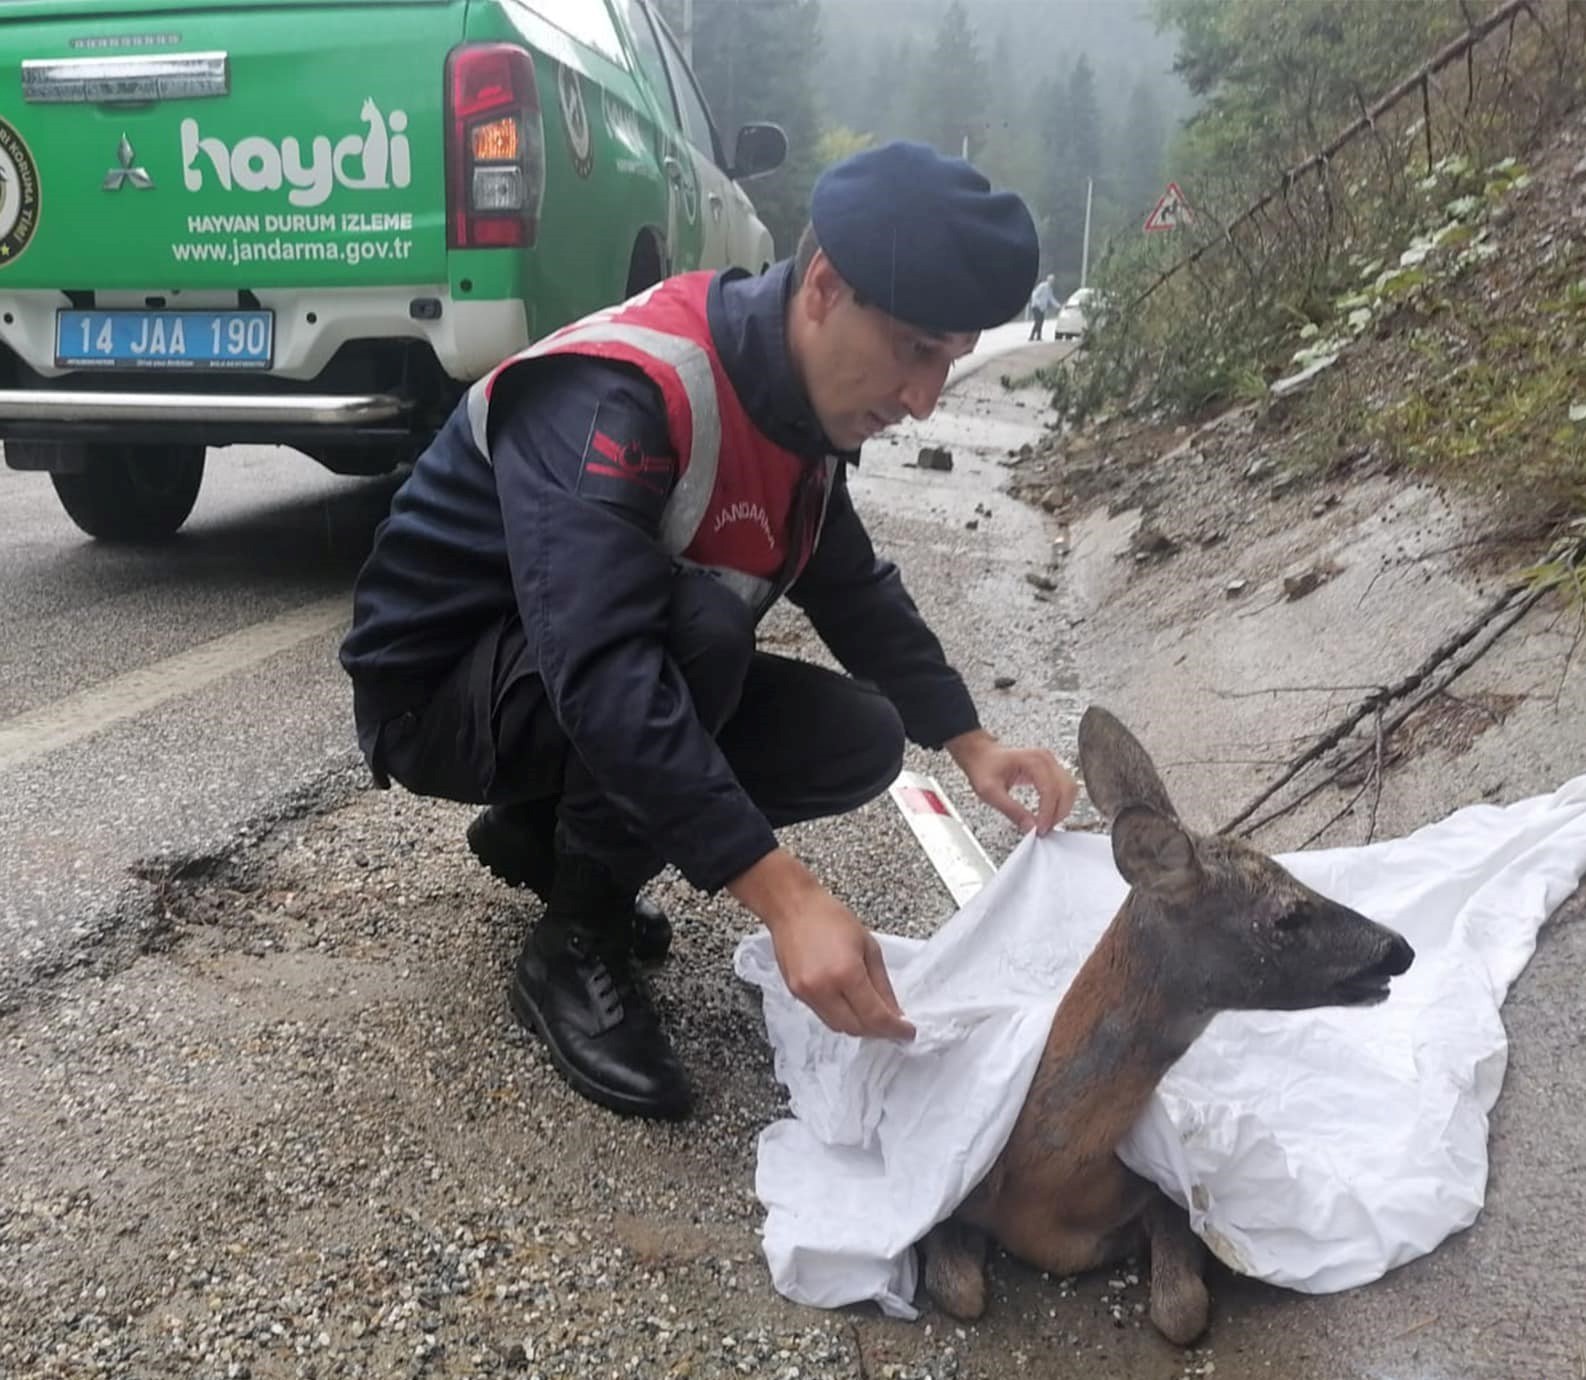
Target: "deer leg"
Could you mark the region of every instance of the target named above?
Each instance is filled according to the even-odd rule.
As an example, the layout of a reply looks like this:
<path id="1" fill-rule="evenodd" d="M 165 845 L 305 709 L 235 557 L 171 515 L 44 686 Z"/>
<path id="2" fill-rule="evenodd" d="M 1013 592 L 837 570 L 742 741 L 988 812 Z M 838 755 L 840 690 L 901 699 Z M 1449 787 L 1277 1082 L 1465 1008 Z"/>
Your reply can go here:
<path id="1" fill-rule="evenodd" d="M 940 1309 L 958 1319 L 967 1321 L 980 1318 L 985 1306 L 985 1263 L 987 1240 L 985 1232 L 950 1217 L 931 1229 L 921 1244 L 924 1261 L 924 1282 L 927 1293 Z"/>
<path id="2" fill-rule="evenodd" d="M 1202 1277 L 1204 1246 L 1191 1230 L 1186 1212 L 1160 1193 L 1146 1211 L 1146 1225 L 1150 1246 L 1150 1316 L 1154 1325 L 1172 1344 L 1189 1347 L 1205 1330 L 1209 1314 L 1209 1295 Z"/>

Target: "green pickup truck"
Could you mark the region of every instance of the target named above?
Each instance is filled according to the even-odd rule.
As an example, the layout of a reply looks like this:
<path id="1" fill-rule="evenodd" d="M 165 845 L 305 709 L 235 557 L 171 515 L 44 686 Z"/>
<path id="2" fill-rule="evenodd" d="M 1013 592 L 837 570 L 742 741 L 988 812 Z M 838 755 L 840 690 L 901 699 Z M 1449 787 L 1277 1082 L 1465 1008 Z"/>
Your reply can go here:
<path id="1" fill-rule="evenodd" d="M 339 474 L 381 473 L 413 458 L 473 379 L 541 334 L 678 271 L 735 264 L 757 272 L 774 258 L 771 238 L 738 182 L 779 167 L 788 145 L 776 125 L 745 125 L 728 159 L 679 45 L 645 0 L 9 0 L 0 7 L 0 439 L 10 468 L 48 472 L 67 513 L 88 534 L 107 540 L 155 540 L 179 529 L 196 500 L 208 447 L 242 443 L 290 444 Z"/>

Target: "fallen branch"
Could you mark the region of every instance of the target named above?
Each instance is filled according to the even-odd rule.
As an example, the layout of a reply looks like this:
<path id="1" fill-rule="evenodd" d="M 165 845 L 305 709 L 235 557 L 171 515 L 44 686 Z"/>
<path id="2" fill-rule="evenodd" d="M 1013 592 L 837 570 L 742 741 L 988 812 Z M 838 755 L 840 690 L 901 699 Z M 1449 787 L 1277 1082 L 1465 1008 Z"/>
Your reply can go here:
<path id="1" fill-rule="evenodd" d="M 1369 777 L 1330 819 L 1300 843 L 1299 849 L 1304 850 L 1317 841 L 1351 812 L 1370 784 Z"/>
<path id="2" fill-rule="evenodd" d="M 1384 771 L 1385 771 L 1384 748 L 1385 732 L 1380 709 L 1376 717 L 1376 748 L 1375 769 L 1373 775 L 1373 795 L 1365 842 L 1370 843 L 1374 837 L 1381 797 Z"/>
<path id="3" fill-rule="evenodd" d="M 1380 708 L 1376 716 L 1373 766 L 1348 801 L 1322 826 L 1305 839 L 1299 846 L 1301 851 L 1319 840 L 1336 824 L 1352 812 L 1355 806 L 1368 789 L 1373 791 L 1369 818 L 1364 842 L 1370 843 L 1374 836 L 1386 764 L 1384 748 L 1384 727 Z M 1332 776 L 1335 780 L 1346 769 L 1341 766 Z"/>
<path id="4" fill-rule="evenodd" d="M 1273 694 L 1340 694 L 1346 692 L 1376 691 L 1379 687 L 1377 683 L 1306 686 L 1300 685 L 1280 685 L 1260 687 L 1248 690 L 1212 690 L 1220 698 L 1234 700 L 1250 698 Z"/>
<path id="5" fill-rule="evenodd" d="M 1561 699 L 1565 686 L 1586 633 L 1586 602 L 1583 602 L 1570 648 L 1565 657 L 1553 703 L 1556 709 Z"/>
<path id="6" fill-rule="evenodd" d="M 1515 584 L 1504 591 L 1475 619 L 1436 648 L 1415 670 L 1391 685 L 1379 688 L 1289 765 L 1282 776 L 1230 819 L 1218 832 L 1230 834 L 1313 763 L 1344 740 L 1362 720 L 1421 688 L 1435 672 L 1507 612 L 1512 614 L 1488 643 L 1488 647 L 1549 591 L 1546 587 L 1530 588 Z M 1288 812 L 1322 788 L 1319 784 L 1294 802 L 1249 827 L 1248 834 Z M 1408 711 L 1383 727 L 1386 735 L 1408 716 Z M 1353 765 L 1364 753 L 1357 753 L 1347 765 Z M 1470 663 L 1459 666 L 1456 676 Z M 1453 680 L 1451 675 L 1437 689 Z"/>
<path id="7" fill-rule="evenodd" d="M 1426 704 L 1444 692 L 1449 685 L 1473 665 L 1549 591 L 1545 588 L 1534 588 L 1511 612 L 1487 641 L 1467 658 L 1441 673 L 1441 678 L 1425 687 L 1409 687 L 1422 690 L 1402 710 L 1386 721 L 1380 721 L 1381 705 L 1372 705 L 1379 716 L 1381 738 L 1386 738 Z M 1295 810 L 1361 761 L 1372 749 L 1368 747 L 1356 752 L 1338 764 L 1333 771 L 1291 801 L 1250 824 L 1244 831 L 1247 836 Z"/>

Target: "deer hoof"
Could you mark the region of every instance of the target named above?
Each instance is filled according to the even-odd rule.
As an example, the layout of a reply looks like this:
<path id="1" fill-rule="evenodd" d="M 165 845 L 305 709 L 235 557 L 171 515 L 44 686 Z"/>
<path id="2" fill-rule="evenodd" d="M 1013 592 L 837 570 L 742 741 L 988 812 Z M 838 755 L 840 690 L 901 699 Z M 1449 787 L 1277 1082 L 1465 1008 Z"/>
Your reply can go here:
<path id="1" fill-rule="evenodd" d="M 1153 1280 L 1151 1291 L 1150 1316 L 1153 1325 L 1169 1342 L 1182 1347 L 1190 1346 L 1205 1332 L 1209 1319 L 1210 1302 L 1208 1292 L 1202 1279 L 1193 1274 L 1180 1274 L 1169 1280 Z"/>
<path id="2" fill-rule="evenodd" d="M 927 1294 L 939 1309 L 958 1320 L 973 1321 L 981 1317 L 985 1308 L 986 1296 L 983 1247 L 976 1249 L 977 1242 L 948 1223 L 933 1229 L 922 1244 L 924 1259 L 924 1283 Z"/>

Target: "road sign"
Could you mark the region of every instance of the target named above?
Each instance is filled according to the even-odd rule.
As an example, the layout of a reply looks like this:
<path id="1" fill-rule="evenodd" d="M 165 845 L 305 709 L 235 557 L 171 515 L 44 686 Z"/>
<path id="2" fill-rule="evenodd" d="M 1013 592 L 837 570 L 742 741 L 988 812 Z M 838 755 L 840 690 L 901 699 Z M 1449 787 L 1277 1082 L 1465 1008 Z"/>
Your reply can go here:
<path id="1" fill-rule="evenodd" d="M 1169 182 L 1166 190 L 1145 222 L 1143 230 L 1150 232 L 1176 229 L 1181 223 L 1188 224 L 1193 222 L 1193 213 L 1177 182 Z"/>

